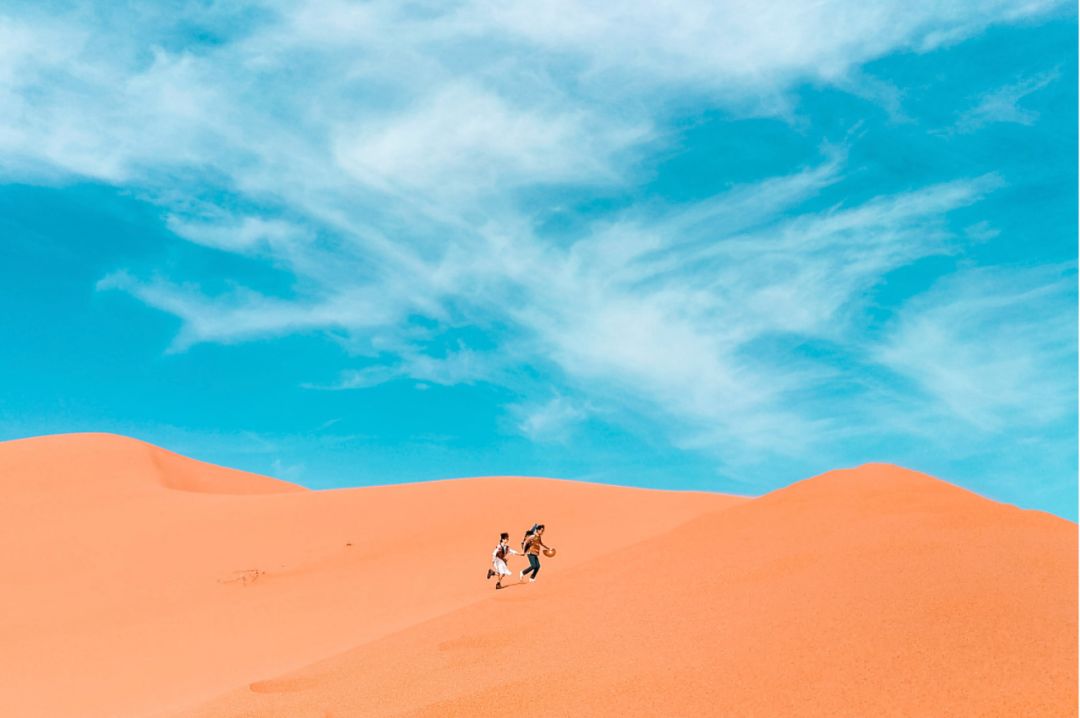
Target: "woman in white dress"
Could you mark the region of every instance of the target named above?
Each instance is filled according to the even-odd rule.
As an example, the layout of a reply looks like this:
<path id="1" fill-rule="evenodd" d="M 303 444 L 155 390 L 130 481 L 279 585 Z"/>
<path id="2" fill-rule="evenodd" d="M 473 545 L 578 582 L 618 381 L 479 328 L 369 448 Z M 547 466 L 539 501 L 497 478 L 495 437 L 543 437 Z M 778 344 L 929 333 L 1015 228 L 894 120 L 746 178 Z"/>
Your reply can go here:
<path id="1" fill-rule="evenodd" d="M 518 552 L 509 547 L 509 533 L 503 532 L 500 536 L 500 540 L 492 554 L 492 568 L 488 570 L 487 578 L 489 579 L 493 576 L 497 576 L 496 591 L 505 587 L 500 583 L 505 576 L 513 575 L 508 566 L 505 560 L 511 555 L 518 555 Z"/>

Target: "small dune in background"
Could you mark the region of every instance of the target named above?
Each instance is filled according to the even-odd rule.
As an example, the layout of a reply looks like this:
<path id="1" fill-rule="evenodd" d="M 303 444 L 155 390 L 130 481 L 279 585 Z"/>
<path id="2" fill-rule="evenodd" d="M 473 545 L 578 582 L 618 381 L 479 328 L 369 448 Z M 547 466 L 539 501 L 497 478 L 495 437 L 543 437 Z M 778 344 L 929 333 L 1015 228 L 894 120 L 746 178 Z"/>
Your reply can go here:
<path id="1" fill-rule="evenodd" d="M 281 481 L 209 465 L 124 437 L 83 433 L 0 443 L 0 577 L 0 670 L 5 677 L 0 714 L 16 716 L 279 716 L 283 718 L 377 716 L 921 716 L 1077 716 L 1077 525 L 1064 519 L 997 503 L 931 477 L 886 464 L 831 472 L 757 498 L 637 489 L 547 479 L 498 477 L 313 492 Z M 535 520 L 548 524 L 545 540 L 560 552 L 545 560 L 538 581 L 497 592 L 483 577 L 499 531 L 509 531 L 513 546 Z"/>

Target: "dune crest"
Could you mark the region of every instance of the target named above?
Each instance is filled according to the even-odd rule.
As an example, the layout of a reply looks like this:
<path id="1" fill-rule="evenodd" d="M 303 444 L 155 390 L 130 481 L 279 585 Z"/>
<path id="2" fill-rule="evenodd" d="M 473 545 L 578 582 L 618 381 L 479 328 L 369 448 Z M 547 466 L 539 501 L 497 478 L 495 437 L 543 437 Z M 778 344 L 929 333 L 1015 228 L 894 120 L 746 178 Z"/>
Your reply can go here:
<path id="1" fill-rule="evenodd" d="M 240 495 L 303 492 L 308 490 L 292 483 L 252 473 L 223 467 L 189 458 L 133 438 L 108 433 L 82 433 L 37 437 L 0 443 L 0 465 L 8 474 L 21 476 L 34 491 L 46 488 L 77 492 L 89 488 L 73 486 L 74 481 L 92 482 L 101 489 L 129 491 L 158 487 L 193 493 Z"/>

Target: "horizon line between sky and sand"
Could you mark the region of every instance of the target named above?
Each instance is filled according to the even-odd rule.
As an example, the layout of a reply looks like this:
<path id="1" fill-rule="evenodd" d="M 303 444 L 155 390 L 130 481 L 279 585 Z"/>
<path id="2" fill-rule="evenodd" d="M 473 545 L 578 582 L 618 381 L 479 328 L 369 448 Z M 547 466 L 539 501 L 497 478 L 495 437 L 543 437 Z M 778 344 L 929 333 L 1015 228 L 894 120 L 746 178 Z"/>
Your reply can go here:
<path id="1" fill-rule="evenodd" d="M 312 492 L 325 493 L 358 489 L 494 479 L 527 480 L 608 486 L 629 490 L 671 493 L 703 493 L 750 500 L 759 499 L 824 476 L 844 472 L 858 472 L 877 467 L 896 468 L 909 473 L 919 475 L 994 503 L 1013 507 L 1019 510 L 1052 516 L 1077 524 L 1076 520 L 1053 512 L 1035 508 L 1029 508 L 997 499 L 963 485 L 935 475 L 895 463 L 871 461 L 852 466 L 835 467 L 819 473 L 807 476 L 758 494 L 751 494 L 696 488 L 676 488 L 621 484 L 610 481 L 591 481 L 586 479 L 522 474 L 483 474 L 361 484 L 352 486 L 310 487 L 300 482 L 285 479 L 235 466 L 228 466 L 190 456 L 139 438 L 111 432 L 62 432 L 56 433 L 0 440 L 0 447 L 8 443 L 56 439 L 67 437 L 100 437 L 136 443 L 192 461 L 215 467 L 229 469 L 299 487 Z"/>

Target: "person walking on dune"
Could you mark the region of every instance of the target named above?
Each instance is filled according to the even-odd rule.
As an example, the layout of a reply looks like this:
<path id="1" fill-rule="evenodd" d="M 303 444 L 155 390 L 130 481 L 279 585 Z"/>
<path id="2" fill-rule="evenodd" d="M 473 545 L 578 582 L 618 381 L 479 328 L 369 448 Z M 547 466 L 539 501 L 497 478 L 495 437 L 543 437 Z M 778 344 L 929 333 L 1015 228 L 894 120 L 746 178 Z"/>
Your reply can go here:
<path id="1" fill-rule="evenodd" d="M 530 566 L 519 573 L 519 581 L 524 581 L 526 575 L 531 574 L 530 582 L 535 582 L 537 576 L 540 569 L 539 555 L 541 548 L 550 549 L 542 541 L 542 536 L 545 528 L 543 524 L 534 524 L 532 528 L 527 531 L 522 543 L 523 550 L 529 562 Z"/>
<path id="2" fill-rule="evenodd" d="M 488 569 L 487 578 L 489 579 L 493 576 L 498 576 L 495 588 L 498 590 L 504 588 L 501 583 L 504 577 L 512 575 L 512 571 L 508 567 L 506 560 L 510 555 L 518 555 L 518 552 L 509 547 L 509 535 L 506 531 L 500 534 L 500 540 L 492 554 L 492 568 Z"/>

